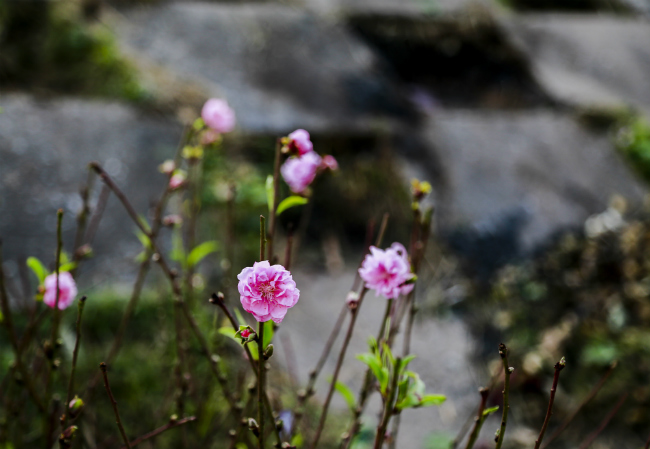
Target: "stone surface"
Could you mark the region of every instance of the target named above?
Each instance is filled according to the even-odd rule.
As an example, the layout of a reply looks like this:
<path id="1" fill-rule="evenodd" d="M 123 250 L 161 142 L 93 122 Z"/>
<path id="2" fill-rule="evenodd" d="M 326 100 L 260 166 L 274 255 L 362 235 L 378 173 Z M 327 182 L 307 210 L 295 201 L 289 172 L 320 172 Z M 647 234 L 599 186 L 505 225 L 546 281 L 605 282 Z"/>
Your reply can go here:
<path id="1" fill-rule="evenodd" d="M 607 134 L 594 134 L 577 123 L 571 115 L 552 111 L 514 112 L 441 111 L 432 115 L 426 129 L 426 139 L 430 147 L 428 161 L 437 161 L 439 172 L 428 174 L 435 178 L 438 207 L 437 217 L 443 230 L 449 235 L 459 228 L 465 228 L 458 243 L 462 251 L 471 255 L 475 262 L 499 265 L 499 257 L 506 259 L 523 255 L 541 245 L 554 233 L 562 229 L 582 226 L 586 218 L 607 208 L 612 195 L 619 194 L 638 205 L 648 190 L 632 174 L 621 158 L 615 151 Z"/>
<path id="2" fill-rule="evenodd" d="M 157 172 L 157 164 L 172 156 L 182 131 L 180 126 L 167 120 L 143 115 L 137 110 L 119 103 L 73 99 L 40 100 L 24 95 L 3 95 L 2 100 L 3 113 L 0 118 L 0 235 L 3 239 L 4 255 L 10 266 L 11 276 L 17 268 L 15 260 L 34 255 L 49 264 L 53 262 L 56 245 L 56 210 L 62 208 L 65 212 L 63 223 L 65 249 L 70 253 L 76 227 L 76 215 L 81 207 L 79 190 L 86 181 L 86 167 L 91 160 L 100 162 L 131 199 L 137 211 L 146 213 L 151 202 L 158 197 L 164 184 L 162 175 Z M 134 233 L 134 226 L 115 197 L 111 196 L 93 246 L 98 264 L 92 258 L 84 267 L 87 285 L 114 280 L 113 276 L 131 272 L 134 256 L 142 249 Z M 97 181 L 92 203 L 97 200 L 101 182 Z"/>
<path id="3" fill-rule="evenodd" d="M 555 98 L 570 105 L 587 106 L 609 106 L 632 105 L 650 114 L 650 87 L 646 77 L 650 70 L 650 24 L 645 20 L 638 18 L 592 15 L 579 15 L 539 14 L 514 16 L 503 22 L 514 43 L 520 47 L 529 60 L 540 84 Z"/>
<path id="4" fill-rule="evenodd" d="M 408 115 L 408 107 L 396 94 L 397 88 L 378 69 L 376 56 L 338 21 L 318 16 L 301 9 L 272 4 L 256 5 L 226 5 L 203 3 L 163 4 L 155 8 L 141 8 L 125 12 L 126 20 L 117 20 L 116 27 L 123 46 L 143 59 L 148 59 L 179 75 L 202 83 L 210 96 L 224 96 L 236 111 L 239 128 L 247 132 L 282 134 L 301 127 L 311 131 L 344 132 L 367 130 Z"/>

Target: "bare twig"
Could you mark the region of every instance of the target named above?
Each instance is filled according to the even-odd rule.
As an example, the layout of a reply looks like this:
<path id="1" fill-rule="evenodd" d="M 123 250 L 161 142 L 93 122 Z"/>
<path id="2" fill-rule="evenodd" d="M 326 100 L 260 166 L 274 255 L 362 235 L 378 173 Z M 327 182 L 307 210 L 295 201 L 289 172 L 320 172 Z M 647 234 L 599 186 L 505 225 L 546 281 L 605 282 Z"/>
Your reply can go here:
<path id="1" fill-rule="evenodd" d="M 65 429 L 69 413 L 69 405 L 72 398 L 72 394 L 74 386 L 74 380 L 81 337 L 81 321 L 86 301 L 86 296 L 83 296 L 78 302 L 78 312 L 76 324 L 76 337 L 74 349 L 67 393 L 66 400 L 64 404 L 64 414 L 62 420 L 61 419 L 62 428 Z"/>
<path id="2" fill-rule="evenodd" d="M 541 449 L 545 448 L 561 434 L 575 418 L 581 409 L 595 397 L 609 377 L 617 365 L 617 362 L 613 362 L 603 376 L 590 392 L 576 408 L 545 442 L 541 447 Z"/>
<path id="3" fill-rule="evenodd" d="M 106 363 L 102 362 L 100 365 L 100 367 L 104 381 L 104 384 L 108 395 L 116 418 L 116 422 L 124 442 L 127 449 L 131 449 L 131 445 L 127 437 L 123 426 L 121 420 L 117 406 L 117 403 L 111 391 L 108 379 L 107 372 L 107 368 Z"/>
<path id="4" fill-rule="evenodd" d="M 586 440 L 582 443 L 579 449 L 587 449 L 597 437 L 606 427 L 619 410 L 627 398 L 629 394 L 626 392 L 603 420 L 600 424 L 598 428 L 588 436 Z"/>
<path id="5" fill-rule="evenodd" d="M 130 442 L 130 446 L 122 446 L 121 449 L 125 449 L 128 447 L 132 448 L 144 441 L 153 438 L 170 429 L 181 426 L 188 423 L 195 421 L 197 417 L 191 416 L 178 420 L 171 420 L 166 424 L 146 434 L 141 436 Z"/>
<path id="6" fill-rule="evenodd" d="M 84 244 L 92 245 L 95 236 L 100 222 L 106 207 L 110 194 L 111 190 L 108 186 L 104 185 L 101 190 L 99 196 L 95 209 L 89 223 L 84 240 Z"/>
<path id="7" fill-rule="evenodd" d="M 481 400 L 478 411 L 470 436 L 466 445 L 464 449 L 472 449 L 478 437 L 483 423 L 485 419 L 483 411 L 484 412 L 489 394 L 489 389 L 485 388 L 481 388 L 479 391 L 481 398 Z"/>
<path id="8" fill-rule="evenodd" d="M 495 438 L 496 444 L 496 449 L 500 449 L 503 443 L 506 429 L 509 409 L 509 396 L 510 376 L 513 369 L 510 368 L 508 362 L 508 349 L 502 342 L 499 346 L 499 354 L 502 360 L 505 376 L 503 395 L 503 407 L 501 425 Z"/>
<path id="9" fill-rule="evenodd" d="M 554 377 L 550 394 L 549 404 L 547 410 L 546 416 L 541 430 L 539 435 L 535 443 L 535 449 L 539 449 L 543 439 L 544 434 L 548 426 L 552 412 L 552 408 L 557 388 L 560 373 L 564 368 L 566 364 L 564 357 L 555 365 L 554 370 Z"/>

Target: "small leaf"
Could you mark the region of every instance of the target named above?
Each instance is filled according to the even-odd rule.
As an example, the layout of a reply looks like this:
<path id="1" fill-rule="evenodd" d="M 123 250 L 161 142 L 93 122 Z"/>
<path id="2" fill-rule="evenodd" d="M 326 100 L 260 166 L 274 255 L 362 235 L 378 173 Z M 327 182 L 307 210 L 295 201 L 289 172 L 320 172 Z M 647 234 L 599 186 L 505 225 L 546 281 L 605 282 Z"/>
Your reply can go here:
<path id="1" fill-rule="evenodd" d="M 190 268 L 195 266 L 203 259 L 208 255 L 212 253 L 217 251 L 219 246 L 217 241 L 210 240 L 202 243 L 195 247 L 190 253 L 187 258 L 187 264 Z"/>
<path id="2" fill-rule="evenodd" d="M 68 262 L 66 263 L 61 265 L 59 269 L 59 272 L 68 272 L 73 270 L 77 267 L 77 263 L 75 262 Z"/>
<path id="3" fill-rule="evenodd" d="M 499 406 L 495 406 L 484 410 L 482 416 L 485 417 L 489 416 L 490 414 L 494 413 L 499 410 Z"/>
<path id="4" fill-rule="evenodd" d="M 60 256 L 60 265 L 64 265 L 70 262 L 70 259 L 66 251 L 61 251 Z"/>
<path id="5" fill-rule="evenodd" d="M 416 358 L 416 355 L 412 355 L 414 354 L 410 355 L 409 355 L 403 358 L 402 363 L 400 369 L 400 374 L 402 374 L 405 372 L 404 371 L 410 362 Z"/>
<path id="6" fill-rule="evenodd" d="M 265 187 L 267 200 L 267 204 L 270 212 L 273 210 L 274 204 L 274 188 L 273 177 L 272 175 L 268 175 L 266 179 Z"/>
<path id="7" fill-rule="evenodd" d="M 143 226 L 147 233 L 149 233 L 151 232 L 151 228 L 147 220 L 142 214 L 138 215 L 138 220 L 142 226 Z"/>
<path id="8" fill-rule="evenodd" d="M 356 407 L 356 402 L 354 394 L 348 386 L 338 380 L 335 385 L 335 389 L 342 395 L 346 402 L 349 408 L 354 411 Z M 331 383 L 331 377 L 330 380 Z"/>
<path id="9" fill-rule="evenodd" d="M 225 326 L 218 329 L 218 332 L 221 334 L 231 338 L 235 341 L 239 342 L 235 337 L 236 332 L 232 327 L 228 326 Z"/>
<path id="10" fill-rule="evenodd" d="M 382 377 L 382 366 L 380 361 L 375 354 L 367 353 L 363 353 L 365 354 L 360 354 L 356 356 L 357 359 L 369 366 L 375 376 L 379 381 Z"/>
<path id="11" fill-rule="evenodd" d="M 274 334 L 273 322 L 274 321 L 270 320 L 264 323 L 264 336 L 263 347 L 266 348 L 271 342 L 273 338 Z"/>
<path id="12" fill-rule="evenodd" d="M 151 242 L 148 236 L 139 229 L 136 229 L 135 232 L 136 235 L 139 240 L 144 248 L 147 249 L 151 249 L 152 247 Z"/>
<path id="13" fill-rule="evenodd" d="M 439 405 L 445 402 L 446 400 L 446 396 L 442 395 L 425 395 L 420 402 L 419 407 L 426 407 L 435 405 Z"/>
<path id="14" fill-rule="evenodd" d="M 276 213 L 276 216 L 279 216 L 283 212 L 288 209 L 297 206 L 304 205 L 308 203 L 308 199 L 300 196 L 289 196 L 279 203 Z"/>
<path id="15" fill-rule="evenodd" d="M 296 433 L 298 434 L 294 435 L 291 441 L 291 445 L 297 447 L 302 447 L 304 441 L 303 437 L 301 433 Z"/>
<path id="16" fill-rule="evenodd" d="M 31 269 L 39 280 L 39 284 L 43 284 L 44 281 L 48 274 L 48 272 L 40 261 L 40 260 L 34 257 L 29 257 L 26 261 L 26 265 Z"/>

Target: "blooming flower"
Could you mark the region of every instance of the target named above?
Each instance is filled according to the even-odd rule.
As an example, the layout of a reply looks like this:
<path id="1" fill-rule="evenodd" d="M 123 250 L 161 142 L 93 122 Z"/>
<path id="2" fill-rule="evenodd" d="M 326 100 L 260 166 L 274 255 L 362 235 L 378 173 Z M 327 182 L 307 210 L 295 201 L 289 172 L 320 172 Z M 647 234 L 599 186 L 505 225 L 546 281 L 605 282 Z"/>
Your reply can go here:
<path id="1" fill-rule="evenodd" d="M 253 267 L 244 268 L 238 276 L 239 281 L 238 288 L 242 305 L 245 310 L 253 315 L 258 322 L 264 322 L 272 319 L 275 323 L 280 323 L 286 314 L 288 309 L 292 307 L 298 302 L 300 293 L 290 272 L 280 265 L 270 265 L 268 261 L 255 262 Z"/>
<path id="2" fill-rule="evenodd" d="M 309 133 L 303 129 L 298 129 L 288 135 L 286 139 L 286 147 L 288 151 L 292 153 L 296 153 L 300 156 L 302 156 L 313 151 L 313 143 L 311 142 Z"/>
<path id="3" fill-rule="evenodd" d="M 366 288 L 372 289 L 389 299 L 395 299 L 401 294 L 407 294 L 412 291 L 414 284 L 407 282 L 412 280 L 415 277 L 411 271 L 407 253 L 403 245 L 394 242 L 391 247 L 385 250 L 382 250 L 373 246 L 370 247 L 371 253 L 366 256 L 359 271 L 361 277 L 365 283 Z"/>
<path id="4" fill-rule="evenodd" d="M 325 169 L 329 169 L 333 171 L 338 170 L 339 166 L 338 167 L 338 163 L 334 157 L 330 155 L 326 155 L 322 158 L 321 167 L 321 168 Z"/>
<path id="5" fill-rule="evenodd" d="M 174 190 L 180 188 L 184 183 L 186 179 L 186 176 L 184 172 L 180 171 L 176 171 L 172 176 L 170 179 L 169 184 L 169 189 Z"/>
<path id="6" fill-rule="evenodd" d="M 201 116 L 206 125 L 210 128 L 219 133 L 231 132 L 235 126 L 235 114 L 226 101 L 221 99 L 211 98 L 204 105 L 201 112 Z"/>
<path id="7" fill-rule="evenodd" d="M 59 274 L 59 299 L 58 306 L 60 310 L 63 310 L 72 304 L 77 294 L 77 289 L 75 281 L 69 272 L 63 272 Z M 49 307 L 54 308 L 56 301 L 56 283 L 56 272 L 47 276 L 44 281 L 45 292 L 43 299 L 44 303 Z"/>
<path id="8" fill-rule="evenodd" d="M 297 193 L 301 193 L 309 186 L 316 176 L 317 171 L 321 164 L 321 157 L 313 151 L 302 156 L 289 158 L 281 167 L 281 173 L 285 181 L 293 192 Z"/>

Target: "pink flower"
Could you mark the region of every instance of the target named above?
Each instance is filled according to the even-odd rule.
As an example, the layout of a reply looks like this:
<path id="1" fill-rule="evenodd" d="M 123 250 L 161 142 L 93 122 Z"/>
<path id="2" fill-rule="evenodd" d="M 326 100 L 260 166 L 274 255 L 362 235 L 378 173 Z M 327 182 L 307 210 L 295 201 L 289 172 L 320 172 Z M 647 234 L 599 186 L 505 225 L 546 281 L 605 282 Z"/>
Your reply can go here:
<path id="1" fill-rule="evenodd" d="M 75 281 L 69 272 L 61 272 L 59 275 L 59 301 L 58 306 L 60 310 L 63 310 L 72 304 L 77 294 L 77 289 Z M 56 272 L 47 276 L 44 281 L 45 292 L 43 299 L 44 303 L 49 307 L 54 308 L 56 301 Z"/>
<path id="2" fill-rule="evenodd" d="M 382 250 L 373 246 L 370 247 L 371 254 L 367 255 L 362 264 L 359 273 L 364 282 L 366 287 L 373 290 L 389 299 L 395 299 L 401 294 L 409 294 L 415 285 L 407 282 L 413 279 L 414 276 L 411 269 L 407 253 L 403 245 L 395 242 L 389 249 Z"/>
<path id="3" fill-rule="evenodd" d="M 175 169 L 176 168 L 175 164 L 173 160 L 166 160 L 159 166 L 159 170 L 160 172 L 168 175 L 172 173 Z"/>
<path id="4" fill-rule="evenodd" d="M 285 181 L 293 192 L 297 193 L 301 193 L 312 183 L 321 164 L 321 157 L 313 151 L 299 157 L 291 157 L 281 166 L 281 173 Z"/>
<path id="5" fill-rule="evenodd" d="M 255 262 L 253 267 L 244 268 L 238 276 L 239 281 L 238 288 L 242 305 L 245 310 L 253 315 L 258 322 L 264 322 L 272 319 L 275 323 L 280 323 L 286 314 L 288 309 L 294 306 L 299 300 L 300 291 L 296 288 L 296 284 L 293 280 L 290 272 L 280 265 L 270 265 L 268 261 Z"/>
<path id="6" fill-rule="evenodd" d="M 221 99 L 211 98 L 204 105 L 201 112 L 201 116 L 208 127 L 219 133 L 231 132 L 235 126 L 235 114 L 226 101 Z"/>
<path id="7" fill-rule="evenodd" d="M 298 129 L 288 135 L 288 141 L 287 145 L 289 152 L 296 153 L 300 156 L 302 156 L 313 151 L 313 143 L 311 142 L 309 133 L 303 129 Z"/>
<path id="8" fill-rule="evenodd" d="M 252 331 L 248 329 L 245 329 L 241 331 L 240 334 L 243 338 L 248 338 L 252 333 Z"/>
<path id="9" fill-rule="evenodd" d="M 321 168 L 325 169 L 329 169 L 333 171 L 338 170 L 339 166 L 338 167 L 338 163 L 334 157 L 330 155 L 325 155 L 322 160 L 321 167 Z"/>
<path id="10" fill-rule="evenodd" d="M 185 173 L 181 172 L 182 171 L 178 171 L 174 173 L 170 179 L 169 184 L 169 189 L 174 190 L 179 188 L 185 183 L 186 177 Z"/>

